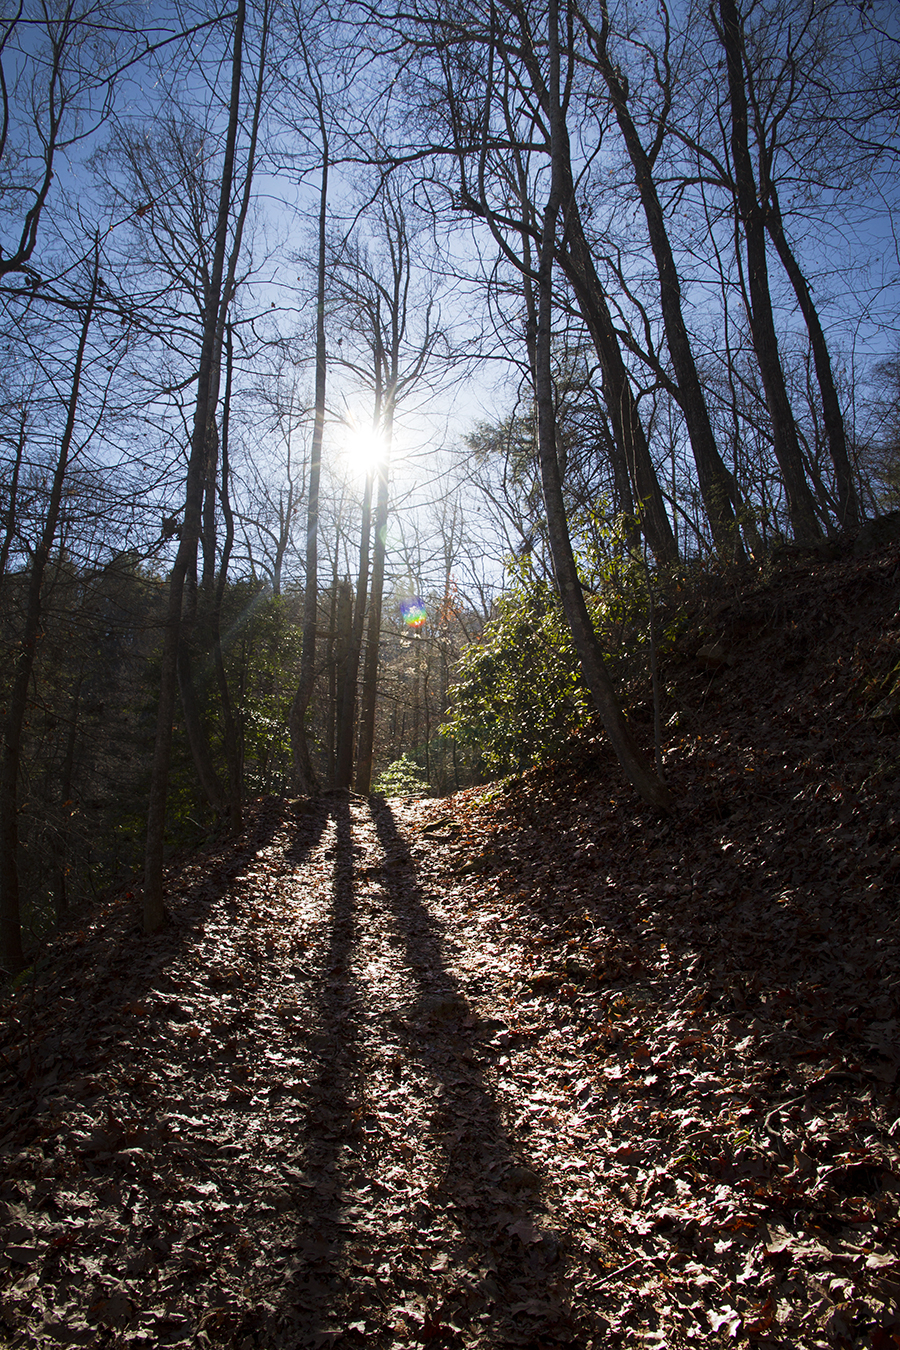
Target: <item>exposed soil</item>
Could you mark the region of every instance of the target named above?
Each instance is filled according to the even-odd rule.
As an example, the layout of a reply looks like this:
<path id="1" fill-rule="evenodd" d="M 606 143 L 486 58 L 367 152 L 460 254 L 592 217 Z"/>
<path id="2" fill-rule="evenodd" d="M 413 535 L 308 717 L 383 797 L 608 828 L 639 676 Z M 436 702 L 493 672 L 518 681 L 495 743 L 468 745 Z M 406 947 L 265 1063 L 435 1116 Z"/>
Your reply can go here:
<path id="1" fill-rule="evenodd" d="M 679 804 L 668 819 L 636 804 L 599 737 L 576 740 L 566 761 L 440 802 L 326 797 L 316 804 L 256 803 L 243 837 L 199 851 L 170 870 L 167 930 L 143 939 L 134 895 L 122 895 L 59 937 L 1 1008 L 0 1337 L 7 1346 L 480 1347 L 900 1346 L 900 831 L 900 552 L 829 564 L 800 559 L 775 576 L 691 593 L 689 627 L 664 671 L 665 769 Z M 650 728 L 650 709 L 634 705 L 635 724 Z"/>

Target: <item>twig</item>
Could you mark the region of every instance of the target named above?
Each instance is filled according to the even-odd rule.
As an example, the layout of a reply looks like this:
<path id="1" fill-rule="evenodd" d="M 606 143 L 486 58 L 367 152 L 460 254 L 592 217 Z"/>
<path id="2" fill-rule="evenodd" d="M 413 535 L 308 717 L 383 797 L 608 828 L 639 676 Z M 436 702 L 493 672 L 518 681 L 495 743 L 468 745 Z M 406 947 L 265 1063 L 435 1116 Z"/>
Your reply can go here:
<path id="1" fill-rule="evenodd" d="M 599 1285 L 607 1282 L 637 1266 L 651 1262 L 655 1259 L 650 1256 L 644 1256 L 635 1259 L 621 1267 L 609 1272 L 594 1283 L 595 1288 Z"/>

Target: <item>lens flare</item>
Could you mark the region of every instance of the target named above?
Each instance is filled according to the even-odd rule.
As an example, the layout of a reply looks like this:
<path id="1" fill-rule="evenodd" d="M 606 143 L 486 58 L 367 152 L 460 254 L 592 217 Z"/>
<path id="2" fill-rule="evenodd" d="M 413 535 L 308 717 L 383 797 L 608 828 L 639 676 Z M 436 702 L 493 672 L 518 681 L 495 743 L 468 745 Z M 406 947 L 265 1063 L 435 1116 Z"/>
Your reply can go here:
<path id="1" fill-rule="evenodd" d="M 400 609 L 401 618 L 405 627 L 413 631 L 419 631 L 424 627 L 427 621 L 427 613 L 420 597 L 415 596 L 401 604 Z"/>

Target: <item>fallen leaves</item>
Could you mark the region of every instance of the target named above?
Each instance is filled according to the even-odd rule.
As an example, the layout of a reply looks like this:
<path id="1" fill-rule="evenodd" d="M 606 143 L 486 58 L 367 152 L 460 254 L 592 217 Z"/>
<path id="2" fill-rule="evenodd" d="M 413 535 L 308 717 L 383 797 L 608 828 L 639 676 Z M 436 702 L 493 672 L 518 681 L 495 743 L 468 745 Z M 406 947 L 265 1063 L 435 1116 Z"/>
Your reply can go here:
<path id="1" fill-rule="evenodd" d="M 170 930 L 146 942 L 129 904 L 115 905 L 59 939 L 38 971 L 5 1005 L 0 1046 L 5 1112 L 0 1132 L 0 1325 L 9 1345 L 365 1347 L 709 1346 L 889 1349 L 900 1345 L 900 1101 L 900 934 L 891 878 L 897 833 L 897 775 L 887 768 L 883 721 L 855 712 L 883 694 L 866 660 L 860 616 L 895 598 L 876 560 L 783 607 L 815 632 L 828 605 L 844 616 L 846 663 L 831 619 L 827 670 L 796 663 L 772 680 L 778 637 L 758 614 L 756 666 L 737 660 L 709 675 L 686 665 L 668 770 L 681 802 L 674 818 L 660 824 L 613 790 L 606 751 L 584 743 L 567 762 L 449 802 L 257 804 L 244 839 L 199 855 L 169 878 Z"/>

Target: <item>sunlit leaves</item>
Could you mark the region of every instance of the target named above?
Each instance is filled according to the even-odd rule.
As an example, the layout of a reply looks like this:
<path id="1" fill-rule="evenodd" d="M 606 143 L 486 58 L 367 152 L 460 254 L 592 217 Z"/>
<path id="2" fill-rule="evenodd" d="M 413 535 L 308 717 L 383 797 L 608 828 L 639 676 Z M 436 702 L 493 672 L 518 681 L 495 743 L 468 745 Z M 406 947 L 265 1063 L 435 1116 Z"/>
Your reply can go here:
<path id="1" fill-rule="evenodd" d="M 517 573 L 497 603 L 497 612 L 478 641 L 467 648 L 457 667 L 455 683 L 450 691 L 451 712 L 443 728 L 488 772 L 502 772 L 532 764 L 562 746 L 571 731 L 586 719 L 591 701 L 578 675 L 578 661 L 560 604 L 546 582 L 536 577 L 525 559 L 517 564 Z"/>

